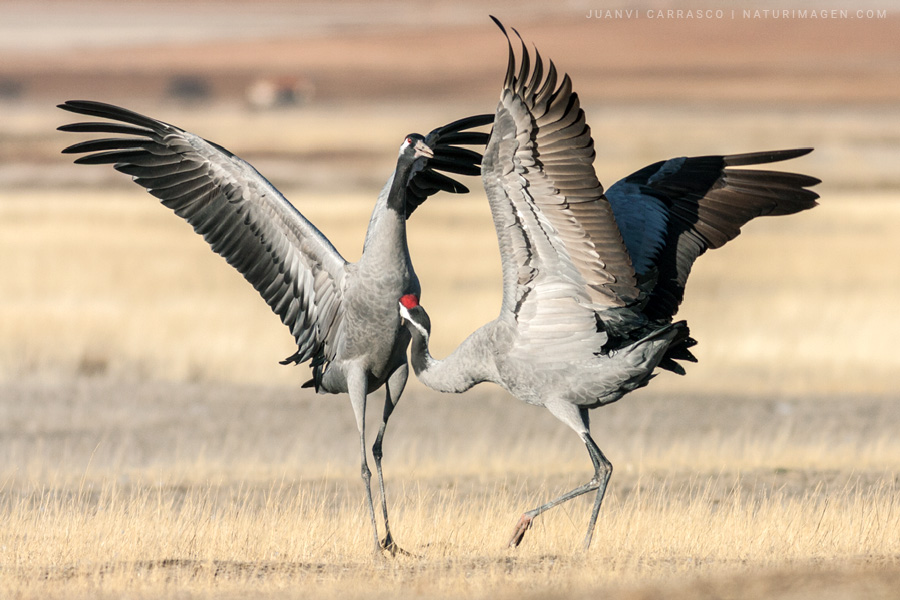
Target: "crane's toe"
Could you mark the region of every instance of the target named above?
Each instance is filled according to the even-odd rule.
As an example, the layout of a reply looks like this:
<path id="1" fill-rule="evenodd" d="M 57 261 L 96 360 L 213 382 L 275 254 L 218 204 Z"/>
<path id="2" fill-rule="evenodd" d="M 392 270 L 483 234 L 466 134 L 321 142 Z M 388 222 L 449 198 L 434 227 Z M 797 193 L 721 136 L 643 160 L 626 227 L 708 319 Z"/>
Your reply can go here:
<path id="1" fill-rule="evenodd" d="M 380 549 L 388 553 L 393 557 L 399 556 L 415 557 L 417 556 L 401 548 L 394 542 L 390 533 L 388 533 L 380 543 Z"/>
<path id="2" fill-rule="evenodd" d="M 508 543 L 508 547 L 517 547 L 521 542 L 525 533 L 532 526 L 533 517 L 527 514 L 523 514 L 515 528 L 512 536 Z"/>

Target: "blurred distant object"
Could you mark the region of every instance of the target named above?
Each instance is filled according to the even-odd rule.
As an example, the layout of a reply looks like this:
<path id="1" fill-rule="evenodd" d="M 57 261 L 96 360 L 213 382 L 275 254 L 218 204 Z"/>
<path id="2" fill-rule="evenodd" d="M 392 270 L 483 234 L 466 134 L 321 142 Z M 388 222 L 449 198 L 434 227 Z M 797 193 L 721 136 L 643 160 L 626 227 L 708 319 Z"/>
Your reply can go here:
<path id="1" fill-rule="evenodd" d="M 310 81 L 296 77 L 285 76 L 281 77 L 268 77 L 256 79 L 246 89 L 246 101 L 251 108 L 258 110 L 267 110 L 275 108 L 295 106 L 304 104 L 310 101 L 314 92 L 314 86 Z"/>
<path id="2" fill-rule="evenodd" d="M 21 81 L 9 78 L 0 78 L 0 101 L 19 100 L 23 95 L 25 86 Z"/>
<path id="3" fill-rule="evenodd" d="M 211 91 L 209 83 L 204 77 L 193 74 L 174 75 L 168 85 L 166 91 L 166 95 L 174 99 L 185 102 L 191 102 L 208 99 L 211 95 Z"/>

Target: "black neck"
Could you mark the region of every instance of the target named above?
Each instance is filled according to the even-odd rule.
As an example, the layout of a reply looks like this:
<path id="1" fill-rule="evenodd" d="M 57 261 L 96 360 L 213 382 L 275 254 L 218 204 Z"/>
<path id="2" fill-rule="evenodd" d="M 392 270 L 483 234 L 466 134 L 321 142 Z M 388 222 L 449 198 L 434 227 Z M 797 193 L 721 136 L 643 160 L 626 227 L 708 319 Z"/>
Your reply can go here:
<path id="1" fill-rule="evenodd" d="M 406 206 L 407 186 L 412 170 L 413 162 L 405 157 L 401 157 L 398 161 L 388 198 L 388 202 L 387 207 L 396 211 L 404 215 L 406 214 Z"/>

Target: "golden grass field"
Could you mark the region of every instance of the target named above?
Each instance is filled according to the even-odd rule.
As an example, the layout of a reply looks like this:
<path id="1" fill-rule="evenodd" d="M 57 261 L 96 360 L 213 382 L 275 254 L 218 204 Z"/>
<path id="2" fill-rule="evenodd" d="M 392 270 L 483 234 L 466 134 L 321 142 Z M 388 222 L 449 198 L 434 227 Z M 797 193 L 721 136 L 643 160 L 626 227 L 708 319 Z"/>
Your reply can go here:
<path id="1" fill-rule="evenodd" d="M 655 160 L 680 155 L 815 145 L 815 153 L 782 166 L 822 178 L 820 207 L 798 216 L 754 221 L 735 242 L 698 260 L 681 310 L 700 346 L 685 378 L 666 373 L 638 392 L 593 413 L 593 436 L 615 467 L 590 552 L 579 551 L 591 499 L 578 499 L 541 516 L 516 551 L 503 546 L 522 512 L 586 480 L 591 466 L 581 441 L 544 410 L 526 406 L 487 384 L 460 396 L 440 396 L 412 379 L 388 429 L 384 463 L 393 534 L 412 557 L 373 559 L 359 472 L 356 428 L 347 398 L 301 391 L 309 369 L 277 364 L 293 351 L 291 337 L 249 286 L 168 210 L 109 167 L 76 167 L 57 151 L 80 138 L 53 131 L 70 118 L 51 106 L 75 95 L 123 103 L 203 135 L 248 159 L 352 260 L 358 257 L 372 202 L 391 169 L 401 135 L 492 108 L 506 59 L 500 34 L 457 13 L 399 3 L 425 24 L 456 14 L 453 27 L 415 30 L 399 45 L 398 25 L 358 26 L 339 21 L 363 8 L 335 9 L 330 35 L 243 41 L 229 61 L 221 39 L 121 45 L 119 53 L 88 44 L 68 54 L 53 47 L 1 51 L 0 76 L 27 82 L 25 98 L 0 104 L 0 598 L 665 598 L 895 598 L 900 580 L 900 358 L 894 348 L 900 336 L 900 123 L 896 26 L 872 22 L 700 24 L 679 22 L 594 24 L 529 4 L 491 6 L 573 76 L 597 142 L 597 172 L 605 185 Z M 410 220 L 410 248 L 434 327 L 433 352 L 441 357 L 500 309 L 499 256 L 486 202 L 475 179 L 469 196 L 432 198 Z M 318 80 L 317 96 L 309 105 L 276 111 L 249 111 L 231 91 L 255 69 L 274 64 L 283 70 L 308 69 Z M 200 106 L 160 98 L 161 83 L 194 60 L 219 94 Z M 371 397 L 370 432 L 380 411 L 381 391 Z M 429 85 L 407 89 L 405 73 Z M 309 4 L 311 17 L 332 10 Z"/>

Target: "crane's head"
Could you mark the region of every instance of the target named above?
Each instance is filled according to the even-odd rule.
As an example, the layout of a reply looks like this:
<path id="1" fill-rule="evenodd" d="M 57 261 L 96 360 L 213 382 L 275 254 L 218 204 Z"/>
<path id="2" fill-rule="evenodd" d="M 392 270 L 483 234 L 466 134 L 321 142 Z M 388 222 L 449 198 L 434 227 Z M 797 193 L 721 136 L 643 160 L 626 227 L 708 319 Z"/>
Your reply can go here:
<path id="1" fill-rule="evenodd" d="M 418 333 L 423 338 L 427 341 L 430 335 L 431 324 L 429 316 L 423 307 L 419 304 L 418 297 L 414 294 L 406 294 L 400 298 L 399 304 L 400 315 L 404 320 L 407 327 L 414 336 Z"/>
<path id="2" fill-rule="evenodd" d="M 424 136 L 416 133 L 413 133 L 406 136 L 400 148 L 400 155 L 408 158 L 414 160 L 421 158 L 429 159 L 434 157 L 434 152 L 426 143 Z"/>

